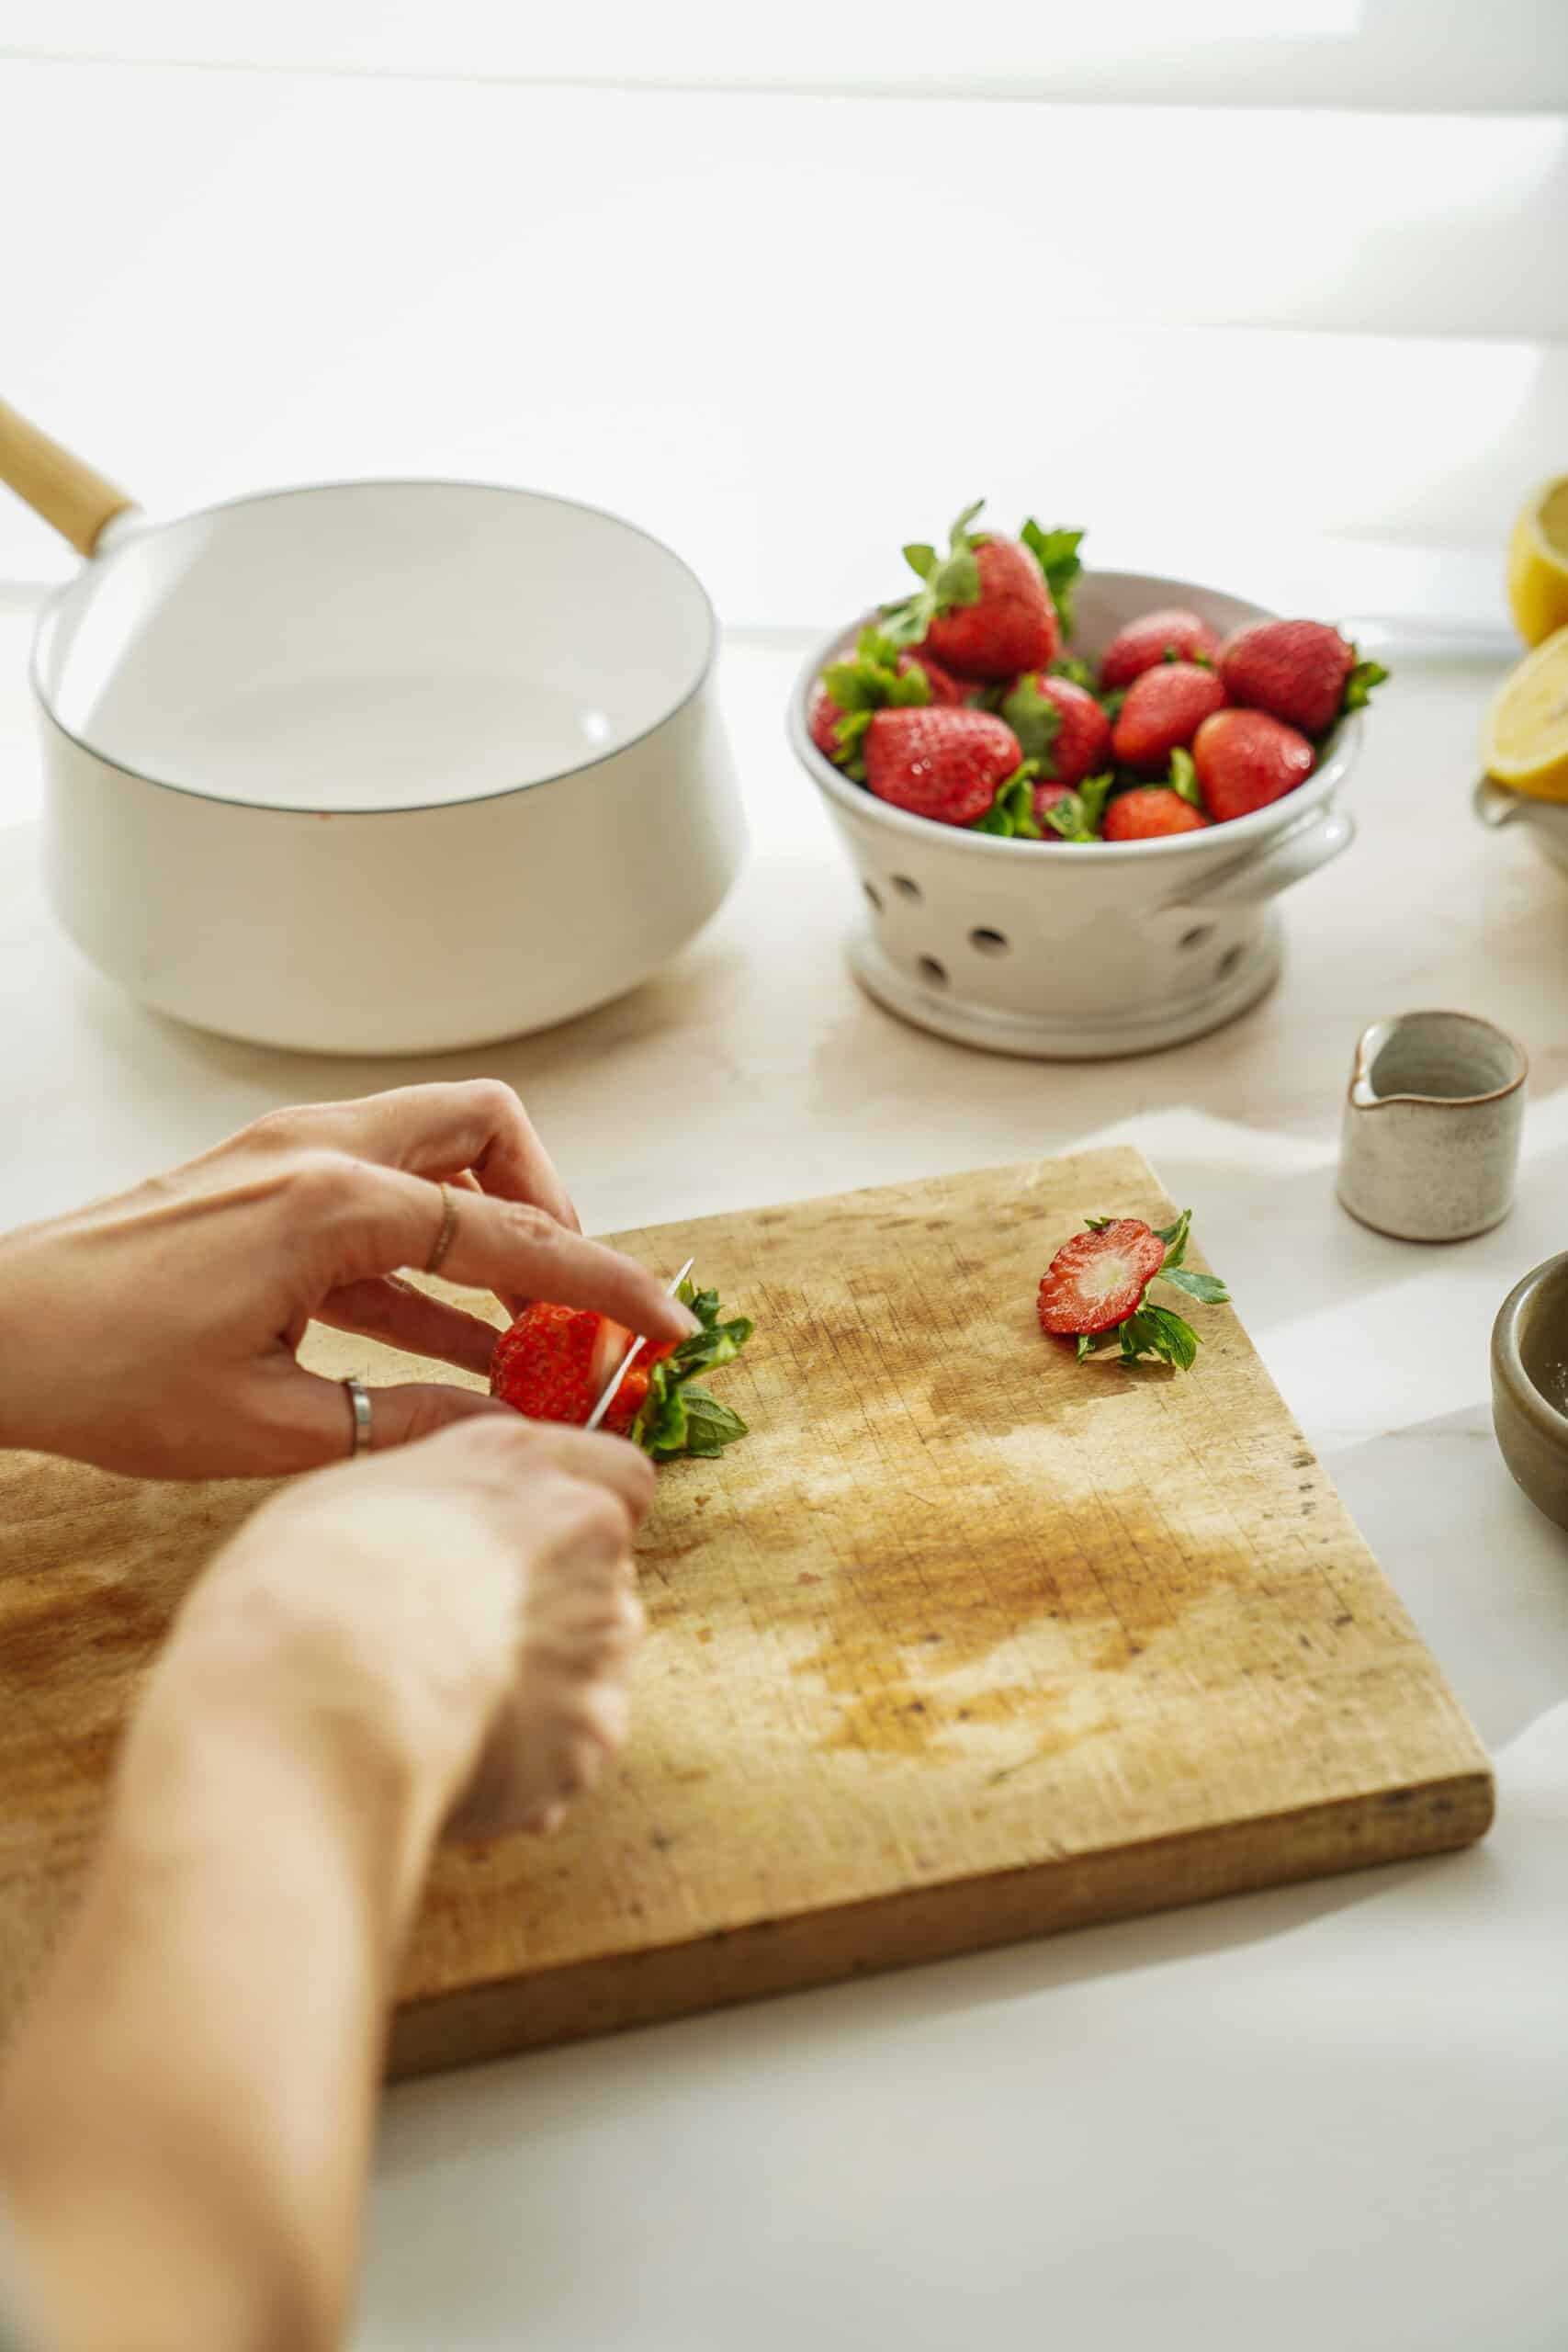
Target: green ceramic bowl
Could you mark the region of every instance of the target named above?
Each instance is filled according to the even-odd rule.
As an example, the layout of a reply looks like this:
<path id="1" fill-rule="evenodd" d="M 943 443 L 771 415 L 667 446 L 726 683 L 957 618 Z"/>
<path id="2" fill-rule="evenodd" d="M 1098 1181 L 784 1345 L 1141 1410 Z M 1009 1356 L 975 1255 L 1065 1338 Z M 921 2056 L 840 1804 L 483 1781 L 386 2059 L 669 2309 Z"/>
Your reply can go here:
<path id="1" fill-rule="evenodd" d="M 1548 1518 L 1568 1530 L 1568 1251 L 1543 1262 L 1524 1277 L 1506 1299 L 1495 1324 L 1491 1347 L 1494 1422 L 1499 1446 L 1517 1484 Z"/>

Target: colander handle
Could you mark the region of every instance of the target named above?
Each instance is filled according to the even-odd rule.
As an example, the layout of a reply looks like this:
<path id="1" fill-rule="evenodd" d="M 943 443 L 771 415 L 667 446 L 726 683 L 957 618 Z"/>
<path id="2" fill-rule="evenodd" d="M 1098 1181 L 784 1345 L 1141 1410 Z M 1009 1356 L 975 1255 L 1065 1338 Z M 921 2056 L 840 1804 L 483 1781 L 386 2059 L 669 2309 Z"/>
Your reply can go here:
<path id="1" fill-rule="evenodd" d="M 1280 893 L 1343 853 L 1355 839 L 1355 821 L 1348 811 L 1332 806 L 1319 811 L 1254 854 L 1227 868 L 1211 881 L 1187 891 L 1179 901 L 1170 902 L 1164 912 L 1179 913 L 1260 903 Z"/>

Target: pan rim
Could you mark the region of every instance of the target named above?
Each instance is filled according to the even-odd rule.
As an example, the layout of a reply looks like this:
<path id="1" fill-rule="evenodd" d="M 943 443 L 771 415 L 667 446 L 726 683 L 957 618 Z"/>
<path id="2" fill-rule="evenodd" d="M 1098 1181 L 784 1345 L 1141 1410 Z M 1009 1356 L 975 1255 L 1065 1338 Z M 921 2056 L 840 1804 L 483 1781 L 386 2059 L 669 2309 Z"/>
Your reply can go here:
<path id="1" fill-rule="evenodd" d="M 455 813 L 589 776 L 636 750 L 681 716 L 705 690 L 716 666 L 719 639 L 718 616 L 706 587 L 688 561 L 660 537 L 609 508 L 524 485 L 453 476 L 376 476 L 344 478 L 284 486 L 219 501 L 166 520 L 151 522 L 124 542 L 124 552 L 152 536 L 237 510 L 324 493 L 423 490 L 456 491 L 530 500 L 594 517 L 638 537 L 674 565 L 696 591 L 707 637 L 695 677 L 655 719 L 624 741 L 547 775 L 497 786 L 454 797 L 347 807 L 302 801 L 288 803 L 214 791 L 141 768 L 97 745 L 65 721 L 42 678 L 42 655 L 49 632 L 61 608 L 92 573 L 80 571 L 53 592 L 40 608 L 33 632 L 28 666 L 29 684 L 41 714 L 56 732 L 91 760 L 133 782 L 187 799 L 266 817 L 359 820 Z M 123 549 L 116 548 L 88 562 L 112 566 Z"/>

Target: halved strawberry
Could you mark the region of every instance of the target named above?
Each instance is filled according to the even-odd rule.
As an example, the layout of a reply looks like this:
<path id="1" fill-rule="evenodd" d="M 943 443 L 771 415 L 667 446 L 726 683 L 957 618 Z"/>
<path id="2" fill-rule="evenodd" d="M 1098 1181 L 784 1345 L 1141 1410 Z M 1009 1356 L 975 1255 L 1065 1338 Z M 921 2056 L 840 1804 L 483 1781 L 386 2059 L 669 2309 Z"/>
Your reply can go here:
<path id="1" fill-rule="evenodd" d="M 747 1429 L 742 1419 L 694 1385 L 694 1376 L 735 1357 L 755 1328 L 748 1317 L 721 1321 L 716 1292 L 697 1292 L 688 1280 L 677 1294 L 698 1317 L 702 1328 L 688 1340 L 642 1350 L 621 1381 L 602 1426 L 610 1433 L 627 1437 L 659 1459 L 681 1453 L 714 1456 Z M 491 1391 L 530 1419 L 584 1426 L 633 1338 L 623 1326 L 592 1312 L 536 1301 L 530 1304 L 498 1340 L 491 1364 Z"/>
<path id="2" fill-rule="evenodd" d="M 1038 1313 L 1043 1330 L 1058 1336 L 1092 1336 L 1118 1326 L 1136 1311 L 1150 1281 L 1159 1272 L 1167 1256 L 1167 1243 L 1143 1220 L 1123 1217 L 1074 1237 L 1057 1252 L 1039 1286 Z"/>

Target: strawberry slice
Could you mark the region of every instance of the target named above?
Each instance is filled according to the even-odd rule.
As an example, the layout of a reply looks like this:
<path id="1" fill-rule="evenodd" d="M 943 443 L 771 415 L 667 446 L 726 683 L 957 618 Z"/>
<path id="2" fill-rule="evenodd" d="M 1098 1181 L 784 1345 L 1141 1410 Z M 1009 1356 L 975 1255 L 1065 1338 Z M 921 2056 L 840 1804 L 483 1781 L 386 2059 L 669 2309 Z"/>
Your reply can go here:
<path id="1" fill-rule="evenodd" d="M 1041 1282 L 1038 1295 L 1039 1320 L 1045 1333 L 1063 1336 L 1095 1335 L 1113 1329 L 1136 1312 L 1149 1282 L 1160 1272 L 1167 1255 L 1167 1242 L 1142 1219 L 1122 1218 L 1074 1237 L 1057 1253 Z"/>

